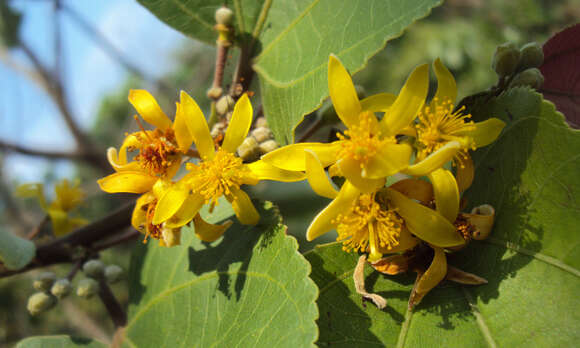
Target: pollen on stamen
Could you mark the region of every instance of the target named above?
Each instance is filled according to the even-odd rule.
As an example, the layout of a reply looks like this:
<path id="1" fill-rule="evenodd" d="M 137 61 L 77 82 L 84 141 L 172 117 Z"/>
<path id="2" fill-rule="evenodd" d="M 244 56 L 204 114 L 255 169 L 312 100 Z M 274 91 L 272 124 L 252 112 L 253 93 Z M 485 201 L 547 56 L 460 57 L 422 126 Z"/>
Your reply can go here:
<path id="1" fill-rule="evenodd" d="M 139 152 L 134 158 L 141 166 L 152 174 L 157 175 L 164 175 L 173 164 L 181 160 L 178 149 L 174 132 L 171 128 L 164 130 L 156 129 L 152 131 L 146 131 L 139 119 L 135 117 L 139 126 L 142 131 L 135 134 L 138 144 L 129 148 L 130 151 L 138 150 Z"/>
<path id="2" fill-rule="evenodd" d="M 378 151 L 387 141 L 387 140 L 381 138 L 380 132 L 376 132 L 372 128 L 373 125 L 372 120 L 373 115 L 367 111 L 360 114 L 360 124 L 352 126 L 342 134 L 338 133 L 336 134 L 339 140 L 342 140 L 341 147 L 338 154 L 338 158 L 350 158 L 358 161 L 362 170 L 366 164 Z"/>

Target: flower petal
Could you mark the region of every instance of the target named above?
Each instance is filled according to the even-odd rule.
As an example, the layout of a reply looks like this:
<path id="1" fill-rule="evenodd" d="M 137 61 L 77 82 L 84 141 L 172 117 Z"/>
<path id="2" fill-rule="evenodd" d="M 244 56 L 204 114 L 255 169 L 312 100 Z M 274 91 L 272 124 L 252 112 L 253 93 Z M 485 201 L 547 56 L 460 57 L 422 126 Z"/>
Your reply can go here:
<path id="1" fill-rule="evenodd" d="M 161 224 L 169 219 L 178 212 L 189 195 L 189 190 L 181 185 L 176 184 L 170 186 L 160 197 L 156 207 L 152 222 L 155 225 Z"/>
<path id="2" fill-rule="evenodd" d="M 176 103 L 176 114 L 175 119 L 173 125 L 173 129 L 180 151 L 187 152 L 193 141 L 193 138 L 187 126 L 186 121 L 186 117 L 180 103 Z"/>
<path id="3" fill-rule="evenodd" d="M 159 240 L 159 245 L 165 247 L 171 247 L 180 245 L 181 239 L 181 229 L 175 229 L 163 227 L 161 231 L 161 237 Z"/>
<path id="4" fill-rule="evenodd" d="M 107 157 L 108 161 L 111 165 L 115 171 L 119 172 L 122 171 L 139 171 L 140 167 L 139 163 L 134 161 L 127 163 L 123 163 L 119 158 L 118 153 L 116 148 L 112 147 L 107 149 Z"/>
<path id="5" fill-rule="evenodd" d="M 487 238 L 490 234 L 493 227 L 495 216 L 495 209 L 490 204 L 485 204 L 480 206 L 473 208 L 470 214 L 463 214 L 467 219 L 475 228 L 475 232 L 473 232 L 472 237 L 477 240 L 483 240 Z"/>
<path id="6" fill-rule="evenodd" d="M 435 198 L 436 210 L 451 223 L 455 221 L 459 212 L 459 190 L 455 178 L 451 172 L 445 169 L 441 168 L 429 174 L 429 179 L 432 184 Z"/>
<path id="7" fill-rule="evenodd" d="M 47 213 L 49 215 L 54 235 L 58 237 L 66 234 L 70 232 L 72 228 L 68 222 L 68 217 L 67 213 L 62 210 L 56 209 L 48 209 Z"/>
<path id="8" fill-rule="evenodd" d="M 190 194 L 183 203 L 179 209 L 172 217 L 165 221 L 165 226 L 171 228 L 175 228 L 180 227 L 189 223 L 196 215 L 204 204 L 206 199 L 202 196 L 197 194 Z"/>
<path id="9" fill-rule="evenodd" d="M 311 241 L 318 237 L 335 228 L 334 224 L 332 222 L 340 213 L 350 210 L 361 192 L 348 182 L 345 182 L 336 198 L 316 216 L 310 225 L 307 230 L 306 237 L 307 241 Z"/>
<path id="10" fill-rule="evenodd" d="M 423 176 L 428 174 L 433 171 L 442 167 L 446 163 L 453 159 L 455 155 L 461 148 L 461 144 L 456 141 L 451 141 L 446 144 L 436 151 L 431 154 L 421 161 L 408 167 L 408 168 L 403 170 L 402 172 L 409 175 L 418 176 Z"/>
<path id="11" fill-rule="evenodd" d="M 502 120 L 495 118 L 491 118 L 481 122 L 474 123 L 475 128 L 472 131 L 458 132 L 458 135 L 467 135 L 473 138 L 475 143 L 475 147 L 479 148 L 488 145 L 497 139 L 506 124 Z"/>
<path id="12" fill-rule="evenodd" d="M 237 149 L 242 143 L 246 137 L 251 126 L 253 114 L 252 106 L 248 96 L 245 92 L 240 99 L 236 102 L 230 122 L 227 128 L 224 140 L 222 144 L 223 149 L 231 153 L 235 153 Z"/>
<path id="13" fill-rule="evenodd" d="M 336 162 L 336 154 L 340 147 L 340 140 L 332 143 L 299 143 L 285 146 L 261 156 L 263 161 L 281 169 L 292 171 L 305 171 L 304 152 L 305 149 L 309 149 L 315 152 L 323 167 L 326 167 Z"/>
<path id="14" fill-rule="evenodd" d="M 308 180 L 308 182 L 315 193 L 321 196 L 333 199 L 338 195 L 338 191 L 334 188 L 331 182 L 327 176 L 322 165 L 318 159 L 315 153 L 310 150 L 305 150 L 306 173 Z"/>
<path id="15" fill-rule="evenodd" d="M 227 197 L 230 202 L 235 213 L 238 219 L 242 224 L 247 225 L 255 225 L 259 222 L 260 218 L 259 214 L 248 195 L 241 189 L 231 187 L 231 196 Z"/>
<path id="16" fill-rule="evenodd" d="M 447 265 L 445 252 L 442 248 L 434 247 L 434 257 L 428 269 L 417 281 L 413 289 L 409 302 L 409 307 L 412 307 L 420 302 L 425 295 L 445 278 L 447 271 Z"/>
<path id="17" fill-rule="evenodd" d="M 156 199 L 152 193 L 148 192 L 139 197 L 136 201 L 136 204 L 133 210 L 131 221 L 132 226 L 141 233 L 145 233 L 145 226 L 147 222 L 147 210 L 144 206 L 154 201 Z"/>
<path id="18" fill-rule="evenodd" d="M 342 121 L 348 128 L 359 123 L 359 115 L 362 109 L 353 83 L 350 75 L 336 56 L 331 54 L 329 58 L 328 69 L 328 83 L 330 95 L 333 105 L 337 114 Z"/>
<path id="19" fill-rule="evenodd" d="M 402 170 L 408 166 L 412 151 L 412 147 L 408 144 L 387 144 L 380 148 L 376 154 L 369 160 L 364 169 L 365 178 L 384 178 L 392 175 Z"/>
<path id="20" fill-rule="evenodd" d="M 185 123 L 196 145 L 198 151 L 203 159 L 206 158 L 210 159 L 214 157 L 215 147 L 207 122 L 201 110 L 195 101 L 186 92 L 181 91 L 180 97 L 181 103 L 181 111 L 185 117 Z"/>
<path id="21" fill-rule="evenodd" d="M 303 180 L 307 177 L 303 172 L 295 171 L 290 171 L 279 168 L 267 163 L 263 160 L 259 160 L 246 165 L 256 176 L 257 176 L 258 180 L 271 180 L 283 182 L 294 182 Z"/>
<path id="22" fill-rule="evenodd" d="M 474 167 L 472 159 L 468 152 L 465 152 L 465 156 L 463 156 L 461 163 L 457 167 L 456 178 L 460 193 L 468 189 L 471 185 L 473 181 L 474 177 Z"/>
<path id="23" fill-rule="evenodd" d="M 455 226 L 437 212 L 412 200 L 395 190 L 387 189 L 387 197 L 397 209 L 397 213 L 403 218 L 408 229 L 415 235 L 421 239 L 431 244 L 442 247 L 450 247 L 464 244 L 464 239 L 456 230 Z"/>
<path id="24" fill-rule="evenodd" d="M 122 192 L 133 193 L 138 193 L 138 194 L 146 192 L 150 190 L 158 179 L 157 177 L 151 176 L 142 172 L 134 171 L 123 171 L 121 172 L 115 173 L 101 179 L 97 180 L 97 182 L 102 190 L 108 193 L 118 193 Z"/>
<path id="25" fill-rule="evenodd" d="M 410 198 L 426 204 L 432 200 L 434 196 L 433 190 L 433 186 L 428 182 L 424 180 L 414 179 L 403 179 L 393 184 L 388 187 L 399 192 Z"/>
<path id="26" fill-rule="evenodd" d="M 360 101 L 361 107 L 363 111 L 380 112 L 386 112 L 392 105 L 397 98 L 394 94 L 388 93 L 379 93 L 366 98 Z"/>
<path id="27" fill-rule="evenodd" d="M 456 82 L 453 76 L 449 70 L 445 67 L 438 57 L 433 64 L 434 69 L 437 79 L 437 90 L 434 99 L 437 98 L 438 101 L 441 102 L 448 100 L 454 103 L 457 95 L 457 89 Z M 430 104 L 433 105 L 433 100 Z"/>
<path id="28" fill-rule="evenodd" d="M 219 225 L 207 223 L 198 213 L 193 220 L 195 228 L 195 233 L 197 237 L 201 240 L 205 242 L 212 242 L 216 240 L 223 235 L 223 234 L 233 223 L 230 219 Z"/>
<path id="29" fill-rule="evenodd" d="M 359 189 L 362 193 L 371 193 L 384 186 L 385 182 L 385 178 L 369 179 L 371 178 L 363 178 L 361 174 L 362 170 L 361 170 L 359 162 L 353 159 L 345 158 L 337 162 L 341 172 L 347 180 Z"/>
<path id="30" fill-rule="evenodd" d="M 164 130 L 171 128 L 172 124 L 171 120 L 166 115 L 162 110 L 153 96 L 147 90 L 130 90 L 128 99 L 129 101 L 141 116 L 144 120 L 158 128 Z"/>
<path id="31" fill-rule="evenodd" d="M 381 133 L 386 136 L 396 135 L 401 130 L 409 125 L 413 121 L 424 104 L 427 96 L 429 81 L 429 70 L 428 65 L 424 64 L 416 68 L 410 75 L 395 101 L 386 113 L 380 123 Z"/>

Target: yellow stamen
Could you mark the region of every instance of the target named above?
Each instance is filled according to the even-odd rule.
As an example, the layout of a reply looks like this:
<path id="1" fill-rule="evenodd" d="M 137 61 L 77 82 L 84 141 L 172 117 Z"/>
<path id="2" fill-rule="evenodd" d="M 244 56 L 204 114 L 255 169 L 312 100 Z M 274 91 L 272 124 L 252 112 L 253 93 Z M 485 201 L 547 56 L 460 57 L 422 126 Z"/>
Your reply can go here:
<path id="1" fill-rule="evenodd" d="M 179 153 L 174 131 L 170 128 L 163 131 L 159 129 L 147 132 L 137 118 L 141 132 L 134 135 L 140 144 L 127 148 L 131 151 L 139 150 L 138 154 L 134 159 L 139 162 L 140 166 L 154 175 L 164 176 L 167 172 L 168 168 L 182 159 Z"/>

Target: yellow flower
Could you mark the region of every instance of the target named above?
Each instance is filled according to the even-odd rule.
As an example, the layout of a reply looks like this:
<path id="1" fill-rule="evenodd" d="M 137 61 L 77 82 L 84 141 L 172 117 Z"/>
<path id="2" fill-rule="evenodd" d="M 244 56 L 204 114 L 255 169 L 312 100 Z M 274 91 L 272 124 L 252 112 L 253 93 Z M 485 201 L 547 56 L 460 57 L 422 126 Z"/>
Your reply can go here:
<path id="1" fill-rule="evenodd" d="M 39 183 L 24 184 L 17 187 L 17 194 L 22 197 L 35 197 L 38 199 L 42 209 L 49 215 L 53 231 L 56 236 L 61 236 L 67 234 L 73 230 L 89 223 L 86 219 L 76 217 L 70 217 L 69 212 L 79 206 L 83 201 L 85 197 L 84 191 L 79 187 L 80 183 L 77 179 L 72 186 L 68 179 L 64 179 L 59 183 L 55 183 L 55 193 L 56 197 L 54 201 L 48 204 L 44 195 L 43 189 L 43 185 Z"/>
<path id="2" fill-rule="evenodd" d="M 274 180 L 288 182 L 304 180 L 305 176 L 302 172 L 293 172 L 280 169 L 261 161 L 246 164 L 234 153 L 246 137 L 251 126 L 253 111 L 248 97 L 245 93 L 236 104 L 222 144 L 216 148 L 202 111 L 192 98 L 182 91 L 181 98 L 181 108 L 186 115 L 186 124 L 201 156 L 199 163 L 188 163 L 186 167 L 189 171 L 184 177 L 165 191 L 160 197 L 151 223 L 158 225 L 164 223 L 166 227 L 176 228 L 184 225 L 193 219 L 196 227 L 196 233 L 203 240 L 216 240 L 225 229 L 208 228 L 209 224 L 203 222 L 197 213 L 204 204 L 210 204 L 210 212 L 218 203 L 218 199 L 223 196 L 230 202 L 239 221 L 243 224 L 253 225 L 258 223 L 260 217 L 249 197 L 241 188 L 242 185 L 255 185 L 261 180 Z"/>
<path id="3" fill-rule="evenodd" d="M 428 65 L 418 66 L 411 74 L 397 97 L 386 93 L 375 95 L 359 102 L 351 77 L 337 58 L 331 54 L 329 59 L 328 72 L 328 81 L 330 96 L 337 114 L 348 129 L 342 134 L 338 134 L 339 140 L 329 144 L 311 143 L 302 143 L 285 146 L 262 157 L 264 161 L 282 169 L 294 171 L 305 171 L 305 163 L 302 155 L 306 149 L 314 151 L 324 167 L 335 164 L 337 168 L 347 180 L 364 193 L 372 193 L 384 185 L 385 178 L 402 170 L 408 166 L 412 150 L 410 145 L 397 143 L 396 136 L 405 132 L 423 106 L 428 91 Z M 385 115 L 380 121 L 375 117 L 374 111 L 384 111 Z"/>

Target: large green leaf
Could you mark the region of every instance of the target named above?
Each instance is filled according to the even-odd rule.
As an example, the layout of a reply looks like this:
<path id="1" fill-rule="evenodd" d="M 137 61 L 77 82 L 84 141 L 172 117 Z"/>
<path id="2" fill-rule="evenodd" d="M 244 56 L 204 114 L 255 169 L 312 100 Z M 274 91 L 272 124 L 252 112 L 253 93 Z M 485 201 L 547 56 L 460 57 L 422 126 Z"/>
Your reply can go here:
<path id="1" fill-rule="evenodd" d="M 264 111 L 269 125 L 280 143 L 292 143 L 294 138 L 293 131 L 304 115 L 319 107 L 328 95 L 327 78 L 327 67 L 329 55 L 335 53 L 352 74 L 364 67 L 369 59 L 386 45 L 387 41 L 400 35 L 405 28 L 418 19 L 426 16 L 433 7 L 440 3 L 440 0 L 298 0 L 296 1 L 273 1 L 258 47 L 259 53 L 253 68 L 259 73 Z"/>
<path id="2" fill-rule="evenodd" d="M 234 224 L 225 234 L 223 238 L 213 243 L 203 243 L 195 237 L 192 230 L 186 229 L 182 234 L 182 246 L 164 249 L 152 242 L 136 248 L 131 264 L 129 321 L 126 331 L 126 345 L 134 347 L 185 347 L 230 346 L 251 347 L 265 346 L 288 347 L 308 347 L 313 345 L 317 335 L 315 320 L 317 316 L 315 301 L 317 288 L 308 276 L 310 268 L 303 256 L 297 252 L 297 244 L 295 239 L 286 235 L 275 207 L 267 202 L 260 211 L 262 218 L 256 228 Z M 223 202 L 208 219 L 214 223 L 231 216 L 231 211 Z"/>
<path id="3" fill-rule="evenodd" d="M 217 9 L 227 2 L 223 0 L 174 0 L 170 1 L 160 0 L 137 0 L 161 20 L 170 26 L 193 38 L 215 45 L 217 38 L 217 33 L 214 29 L 215 21 L 215 13 Z M 268 3 L 271 1 L 259 0 L 234 0 L 232 4 L 227 5 L 235 12 L 236 18 L 236 23 L 235 27 L 236 35 L 244 40 L 254 32 L 257 20 L 263 9 L 264 2 Z M 267 8 L 263 10 L 267 12 Z"/>
<path id="4" fill-rule="evenodd" d="M 313 267 L 312 277 L 320 288 L 319 305 L 320 345 L 345 346 L 369 346 L 376 345 L 416 347 L 522 347 L 557 347 L 576 346 L 580 338 L 580 303 L 577 298 L 580 291 L 580 234 L 578 229 L 580 154 L 580 133 L 569 128 L 551 103 L 542 100 L 541 95 L 526 89 L 514 89 L 473 109 L 476 119 L 493 116 L 503 119 L 508 124 L 497 142 L 476 152 L 474 158 L 477 168 L 475 183 L 466 196 L 471 206 L 489 202 L 497 209 L 496 224 L 490 239 L 480 242 L 474 241 L 463 251 L 448 256 L 449 263 L 484 277 L 490 282 L 486 285 L 474 287 L 457 285 L 445 282 L 428 294 L 412 313 L 405 310 L 415 274 L 388 277 L 366 268 L 367 290 L 376 292 L 388 299 L 387 309 L 380 311 L 372 303 L 363 303 L 354 290 L 352 274 L 358 255 L 344 253 L 337 243 L 316 248 L 306 255 Z"/>
<path id="5" fill-rule="evenodd" d="M 21 341 L 17 344 L 16 348 L 103 348 L 108 346 L 104 344 L 90 339 L 73 337 L 64 335 L 57 336 L 39 336 L 27 338 Z"/>
<path id="6" fill-rule="evenodd" d="M 32 241 L 19 237 L 1 228 L 0 229 L 0 261 L 6 269 L 13 270 L 21 269 L 29 263 L 34 257 L 36 253 L 36 247 Z"/>

